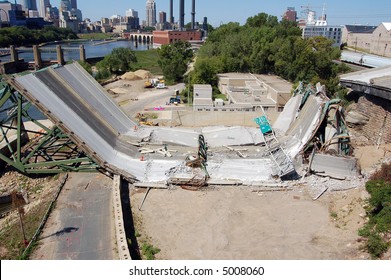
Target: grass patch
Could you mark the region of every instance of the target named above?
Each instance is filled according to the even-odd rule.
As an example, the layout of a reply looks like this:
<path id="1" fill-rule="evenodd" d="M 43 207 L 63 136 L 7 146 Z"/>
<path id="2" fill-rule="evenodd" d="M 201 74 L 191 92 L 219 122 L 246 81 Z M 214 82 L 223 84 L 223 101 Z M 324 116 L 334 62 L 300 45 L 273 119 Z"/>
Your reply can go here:
<path id="1" fill-rule="evenodd" d="M 391 164 L 381 166 L 383 167 L 372 176 L 365 186 L 370 196 L 366 209 L 369 219 L 368 223 L 364 225 L 364 227 L 359 230 L 359 235 L 367 238 L 366 247 L 371 256 L 376 259 L 381 257 L 391 246 L 391 241 L 387 237 L 391 232 Z"/>
<path id="2" fill-rule="evenodd" d="M 225 101 L 228 101 L 227 96 L 224 94 L 219 93 L 217 94 L 214 93 L 213 96 L 214 100 L 219 99 L 221 99 Z"/>
<path id="3" fill-rule="evenodd" d="M 5 226 L 2 230 L 0 234 L 0 244 L 5 250 L 2 251 L 5 253 L 0 256 L 2 260 L 14 260 L 22 258 L 22 254 L 26 247 L 23 241 L 23 235 L 19 223 L 19 218 L 16 219 Z M 44 215 L 50 202 L 50 198 L 46 201 L 41 203 L 33 209 L 24 215 L 23 220 L 24 228 L 27 240 L 31 239 L 39 226 Z"/>
<path id="4" fill-rule="evenodd" d="M 133 64 L 135 70 L 141 69 L 146 70 L 157 76 L 159 75 L 163 75 L 163 74 L 162 70 L 158 64 L 159 57 L 158 53 L 156 49 L 149 49 L 151 50 L 141 51 L 137 51 L 135 52 L 138 63 Z"/>

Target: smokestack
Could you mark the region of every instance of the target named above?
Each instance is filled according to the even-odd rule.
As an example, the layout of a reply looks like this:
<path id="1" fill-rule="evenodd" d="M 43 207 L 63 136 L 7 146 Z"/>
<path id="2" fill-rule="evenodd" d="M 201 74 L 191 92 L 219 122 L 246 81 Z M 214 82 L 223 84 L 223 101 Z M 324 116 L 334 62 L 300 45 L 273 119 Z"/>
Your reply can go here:
<path id="1" fill-rule="evenodd" d="M 191 17 L 192 15 L 191 25 L 191 29 L 193 29 L 194 31 L 195 27 L 195 12 L 196 14 L 195 9 L 195 0 L 192 0 L 192 10 Z"/>
<path id="2" fill-rule="evenodd" d="M 173 0 L 170 0 L 170 20 L 169 20 L 172 25 L 174 23 L 173 10 Z"/>
<path id="3" fill-rule="evenodd" d="M 180 0 L 179 11 L 179 29 L 181 32 L 184 28 L 184 26 L 185 8 L 184 0 Z"/>

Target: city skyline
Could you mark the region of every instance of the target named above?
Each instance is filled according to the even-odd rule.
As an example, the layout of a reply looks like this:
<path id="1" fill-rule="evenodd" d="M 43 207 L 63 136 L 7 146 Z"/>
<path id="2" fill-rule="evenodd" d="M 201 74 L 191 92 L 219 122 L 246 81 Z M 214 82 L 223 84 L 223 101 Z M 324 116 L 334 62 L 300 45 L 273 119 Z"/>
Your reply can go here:
<path id="1" fill-rule="evenodd" d="M 204 17 L 207 17 L 209 23 L 216 27 L 229 22 L 238 22 L 243 25 L 248 18 L 263 12 L 275 16 L 280 20 L 287 7 L 294 7 L 298 13 L 298 17 L 301 17 L 301 12 L 306 8 L 303 6 L 309 6 L 317 12 L 317 16 L 321 16 L 323 4 L 325 4 L 327 19 L 330 24 L 340 25 L 347 24 L 360 24 L 377 25 L 383 22 L 391 22 L 391 3 L 387 0 L 378 0 L 375 4 L 369 1 L 355 1 L 351 0 L 343 1 L 332 0 L 326 1 L 314 1 L 294 0 L 290 1 L 276 0 L 272 1 L 268 0 L 246 0 L 245 5 L 240 1 L 235 2 L 231 1 L 216 0 L 212 1 L 204 0 L 196 0 L 196 21 L 202 22 Z M 83 0 L 78 0 L 78 7 L 83 13 L 83 17 L 91 19 L 93 21 L 97 21 L 104 17 L 108 18 L 113 15 L 120 15 L 124 16 L 127 10 L 133 9 L 139 12 L 140 21 L 145 20 L 146 8 L 146 0 L 125 1 L 113 0 L 108 5 L 106 0 L 95 0 L 91 6 L 91 1 Z M 156 12 L 164 11 L 169 15 L 169 0 L 155 0 L 156 4 Z M 191 22 L 191 0 L 185 0 L 185 23 Z M 176 22 L 179 18 L 179 0 L 174 0 L 174 16 Z M 53 6 L 60 7 L 60 0 L 50 0 Z"/>

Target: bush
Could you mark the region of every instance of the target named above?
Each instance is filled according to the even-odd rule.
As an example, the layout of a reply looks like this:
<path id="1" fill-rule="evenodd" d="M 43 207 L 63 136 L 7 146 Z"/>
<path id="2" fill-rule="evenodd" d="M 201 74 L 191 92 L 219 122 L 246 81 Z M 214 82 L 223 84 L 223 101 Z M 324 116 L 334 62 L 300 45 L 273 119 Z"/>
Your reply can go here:
<path id="1" fill-rule="evenodd" d="M 391 232 L 391 164 L 383 164 L 382 168 L 372 176 L 365 186 L 370 196 L 368 200 L 369 205 L 368 205 L 367 209 L 369 220 L 365 226 L 359 230 L 359 235 L 368 238 L 367 245 L 368 252 L 372 255 L 373 258 L 380 258 L 382 254 L 386 252 L 391 245 L 389 241 L 382 237 L 387 235 L 387 233 Z"/>
<path id="2" fill-rule="evenodd" d="M 373 256 L 371 257 L 380 258 L 382 254 L 386 252 L 388 250 L 389 244 L 382 239 L 378 234 L 373 234 L 369 236 L 367 246 L 369 253 Z"/>
<path id="3" fill-rule="evenodd" d="M 92 67 L 88 62 L 82 61 L 78 61 L 79 64 L 91 75 L 92 75 Z"/>

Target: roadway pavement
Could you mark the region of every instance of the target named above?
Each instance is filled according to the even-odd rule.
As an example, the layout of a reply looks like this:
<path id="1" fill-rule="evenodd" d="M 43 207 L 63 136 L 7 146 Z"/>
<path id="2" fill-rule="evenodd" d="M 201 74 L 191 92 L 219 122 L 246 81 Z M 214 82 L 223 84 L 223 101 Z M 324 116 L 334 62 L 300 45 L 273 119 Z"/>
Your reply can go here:
<path id="1" fill-rule="evenodd" d="M 178 107 L 174 105 L 166 105 L 166 101 L 167 103 L 172 95 L 173 97 L 175 90 L 182 91 L 186 86 L 182 83 L 181 83 L 174 86 L 170 86 L 166 89 L 161 89 L 146 93 L 140 94 L 137 101 L 131 104 L 124 106 L 124 110 L 131 116 L 139 112 L 144 110 L 149 111 L 153 111 L 157 108 L 161 107 L 170 110 L 172 108 L 179 108 L 184 109 L 184 107 Z"/>
<path id="2" fill-rule="evenodd" d="M 113 218 L 112 195 L 112 180 L 109 178 L 99 173 L 83 174 L 85 173 L 71 173 L 57 201 L 55 208 L 52 212 L 44 229 L 39 238 L 39 246 L 34 252 L 31 259 L 50 260 L 109 260 L 118 259 L 118 255 L 115 242 L 115 231 Z"/>

